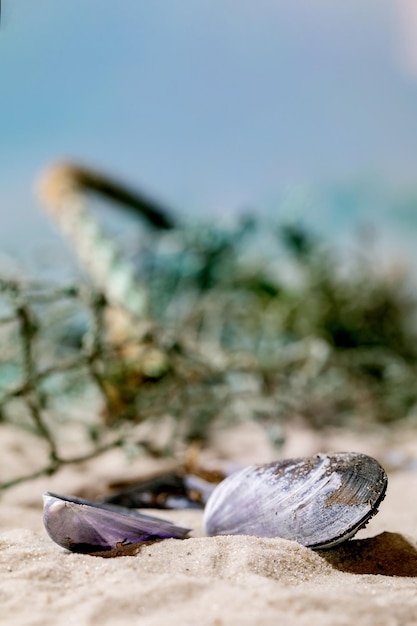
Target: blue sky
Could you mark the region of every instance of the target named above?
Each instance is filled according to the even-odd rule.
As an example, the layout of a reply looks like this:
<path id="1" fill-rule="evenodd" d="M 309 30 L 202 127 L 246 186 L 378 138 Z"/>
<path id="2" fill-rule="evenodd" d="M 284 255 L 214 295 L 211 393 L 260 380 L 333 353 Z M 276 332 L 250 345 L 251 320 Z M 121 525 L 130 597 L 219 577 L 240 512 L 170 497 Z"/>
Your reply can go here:
<path id="1" fill-rule="evenodd" d="M 417 82 L 411 71 L 402 25 L 407 19 L 407 0 L 350 0 L 348 4 L 325 0 L 124 0 L 3 0 L 3 18 L 0 33 L 0 245 L 10 251 L 24 243 L 34 247 L 52 238 L 52 230 L 39 212 L 33 193 L 34 178 L 49 162 L 67 157 L 101 167 L 156 195 L 183 215 L 221 216 L 241 206 L 272 207 L 285 189 L 368 178 L 385 183 L 414 183 L 417 160 Z M 317 220 L 327 219 L 318 209 Z"/>

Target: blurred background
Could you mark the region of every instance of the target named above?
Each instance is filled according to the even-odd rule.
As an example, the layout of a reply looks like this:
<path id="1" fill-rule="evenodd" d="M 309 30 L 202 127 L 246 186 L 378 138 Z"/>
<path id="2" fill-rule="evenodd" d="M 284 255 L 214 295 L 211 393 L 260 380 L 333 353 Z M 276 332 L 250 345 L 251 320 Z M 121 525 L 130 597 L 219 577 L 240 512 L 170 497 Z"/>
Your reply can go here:
<path id="1" fill-rule="evenodd" d="M 32 263 L 42 249 L 62 251 L 61 241 L 39 210 L 33 192 L 34 180 L 45 166 L 56 159 L 70 158 L 105 169 L 154 195 L 186 219 L 216 219 L 220 224 L 247 208 L 284 219 L 299 218 L 340 243 L 363 227 L 374 226 L 385 254 L 416 264 L 414 240 L 417 224 L 417 9 L 414 0 L 352 0 L 348 3 L 271 0 L 123 0 L 116 4 L 107 0 L 36 0 L 3 0 L 0 36 L 0 249 Z"/>
<path id="2" fill-rule="evenodd" d="M 415 0 L 315 0 L 121 0 L 117 4 L 108 0 L 3 0 L 0 40 L 0 419 L 34 431 L 48 443 L 50 462 L 41 472 L 52 473 L 63 463 L 59 448 L 71 440 L 59 430 L 78 424 L 88 445 L 107 444 L 108 433 L 120 425 L 121 441 L 131 455 L 184 453 L 184 442 L 208 442 L 220 425 L 255 424 L 282 455 L 293 453 L 290 439 L 300 424 L 316 433 L 330 427 L 370 433 L 372 443 L 379 426 L 391 441 L 394 424 L 417 426 L 417 251 L 417 5 Z M 87 265 L 96 267 L 95 290 L 72 276 L 76 258 L 41 208 L 34 190 L 39 173 L 62 158 L 90 166 L 134 186 L 167 207 L 175 228 L 155 232 L 99 199 L 92 203 L 92 213 L 113 230 L 110 241 L 99 237 L 87 218 L 77 222 L 74 237 Z M 73 285 L 46 282 L 60 268 L 69 268 Z M 390 464 L 417 467 L 415 449 Z M 9 258 L 18 265 L 18 281 L 3 279 Z M 166 440 L 160 440 L 155 420 L 166 426 Z M 122 243 L 122 261 L 114 251 L 113 238 Z M 70 204 L 60 214 L 63 223 L 76 205 Z M 139 277 L 123 259 L 135 259 Z M 310 451 L 328 446 L 314 439 Z M 45 281 L 24 281 L 27 274 Z"/>

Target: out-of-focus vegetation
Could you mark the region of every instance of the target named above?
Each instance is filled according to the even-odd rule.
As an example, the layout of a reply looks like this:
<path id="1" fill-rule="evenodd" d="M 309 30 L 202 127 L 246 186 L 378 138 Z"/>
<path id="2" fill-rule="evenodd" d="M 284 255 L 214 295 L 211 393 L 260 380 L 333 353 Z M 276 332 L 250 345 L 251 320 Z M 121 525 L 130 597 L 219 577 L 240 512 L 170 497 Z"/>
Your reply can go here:
<path id="1" fill-rule="evenodd" d="M 332 425 L 346 425 L 355 428 L 413 417 L 417 407 L 417 323 L 415 295 L 400 273 L 384 274 L 363 253 L 345 267 L 332 247 L 298 224 L 265 228 L 253 218 L 246 218 L 235 229 L 221 230 L 212 227 L 192 226 L 151 237 L 135 262 L 149 293 L 151 318 L 134 320 L 126 312 L 112 308 L 88 283 L 64 289 L 16 280 L 1 280 L 1 312 L 0 403 L 2 420 L 35 430 L 49 442 L 50 460 L 44 471 L 54 471 L 64 460 L 59 453 L 59 427 L 77 419 L 94 445 L 93 453 L 112 445 L 128 445 L 130 425 L 141 424 L 145 427 L 136 445 L 158 454 L 175 451 L 182 441 L 207 440 L 215 424 L 250 418 L 262 424 L 275 444 L 282 442 L 286 423 L 297 416 L 317 428 Z M 154 436 L 159 424 L 169 433 L 162 443 Z M 86 412 L 79 409 L 85 403 L 96 409 L 85 419 Z"/>
<path id="2" fill-rule="evenodd" d="M 233 364 L 246 363 L 235 369 L 250 372 L 256 379 L 262 394 L 274 398 L 273 415 L 280 406 L 287 417 L 296 412 L 316 426 L 346 423 L 389 422 L 411 415 L 417 399 L 415 381 L 417 361 L 417 313 L 415 296 L 403 273 L 393 269 L 392 274 L 382 273 L 374 259 L 359 249 L 357 259 L 351 259 L 348 268 L 343 265 L 336 250 L 297 223 L 276 228 L 266 253 L 262 253 L 264 236 L 255 220 L 247 219 L 233 232 L 220 232 L 213 229 L 182 233 L 183 246 L 156 269 L 152 262 L 148 278 L 155 315 L 162 323 L 181 318 L 181 324 L 211 353 L 216 346 L 234 370 Z M 164 256 L 152 259 L 159 264 Z"/>

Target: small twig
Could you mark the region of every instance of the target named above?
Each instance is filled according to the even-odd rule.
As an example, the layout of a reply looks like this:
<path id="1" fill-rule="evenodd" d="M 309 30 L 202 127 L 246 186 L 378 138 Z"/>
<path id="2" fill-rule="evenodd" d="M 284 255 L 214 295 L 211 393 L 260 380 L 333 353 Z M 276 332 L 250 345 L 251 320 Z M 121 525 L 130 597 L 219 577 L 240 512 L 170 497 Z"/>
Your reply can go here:
<path id="1" fill-rule="evenodd" d="M 88 355 L 82 355 L 80 356 L 55 365 L 55 364 L 35 374 L 30 378 L 26 380 L 23 384 L 5 391 L 0 400 L 0 406 L 18 397 L 24 396 L 33 388 L 40 384 L 43 380 L 56 373 L 63 373 L 87 367 L 88 363 L 92 356 Z"/>
<path id="2" fill-rule="evenodd" d="M 41 383 L 50 376 L 73 371 L 85 368 L 90 369 L 91 362 L 99 358 L 104 359 L 109 358 L 117 352 L 119 352 L 130 345 L 138 342 L 134 339 L 126 339 L 128 340 L 118 342 L 111 346 L 107 345 L 102 345 L 100 351 L 96 351 L 89 349 L 80 353 L 78 356 L 56 363 L 37 372 L 33 373 L 31 377 L 26 379 L 23 384 L 8 389 L 3 392 L 0 397 L 0 407 L 13 399 L 26 395 L 32 389 Z"/>
<path id="3" fill-rule="evenodd" d="M 10 480 L 0 484 L 0 491 L 4 491 L 19 484 L 45 476 L 54 474 L 61 465 L 62 464 L 54 465 L 50 464 L 45 467 L 31 474 L 23 475 Z"/>
<path id="4" fill-rule="evenodd" d="M 17 316 L 20 323 L 23 355 L 23 373 L 24 385 L 26 389 L 25 400 L 32 418 L 38 430 L 48 443 L 50 450 L 50 457 L 51 463 L 55 463 L 58 459 L 57 446 L 52 434 L 42 417 L 41 409 L 41 405 L 38 388 L 35 385 L 33 388 L 30 382 L 36 370 L 33 355 L 33 336 L 36 334 L 37 328 L 28 307 L 20 305 L 17 310 Z"/>
<path id="5" fill-rule="evenodd" d="M 118 438 L 114 441 L 99 447 L 89 453 L 75 457 L 66 458 L 58 458 L 39 470 L 30 474 L 23 475 L 4 482 L 0 484 L 0 491 L 4 491 L 19 484 L 33 480 L 34 480 L 43 476 L 49 476 L 55 474 L 63 465 L 75 464 L 87 461 L 92 459 L 111 449 L 119 447 L 125 443 L 124 438 Z"/>

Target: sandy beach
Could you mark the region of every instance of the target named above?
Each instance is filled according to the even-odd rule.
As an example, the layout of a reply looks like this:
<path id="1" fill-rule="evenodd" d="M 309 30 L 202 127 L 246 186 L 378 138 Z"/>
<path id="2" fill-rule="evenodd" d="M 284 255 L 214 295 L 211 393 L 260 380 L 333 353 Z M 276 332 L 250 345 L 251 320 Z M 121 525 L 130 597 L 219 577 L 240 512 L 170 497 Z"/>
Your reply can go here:
<path id="1" fill-rule="evenodd" d="M 0 534 L 0 623 L 20 625 L 50 625 L 136 624 L 158 626 L 174 623 L 188 625 L 303 625 L 411 626 L 417 622 L 417 474 L 411 470 L 389 468 L 388 492 L 379 512 L 353 540 L 333 550 L 315 552 L 296 543 L 276 538 L 270 539 L 245 536 L 204 537 L 200 511 L 151 511 L 156 515 L 193 529 L 190 538 L 145 544 L 132 556 L 104 558 L 69 553 L 52 542 L 43 529 L 41 495 L 45 491 L 93 497 L 100 495 L 111 481 L 148 475 L 162 466 L 160 462 L 143 458 L 129 462 L 121 450 L 112 450 L 101 457 L 79 465 L 67 466 L 53 476 L 24 483 L 5 492 L 1 497 Z M 3 424 L 0 428 L 0 455 L 3 478 L 35 469 L 44 445 L 34 436 Z M 243 429 L 230 444 L 231 461 L 270 460 L 271 452 L 266 446 L 262 453 L 249 426 L 249 434 Z M 310 454 L 317 447 L 336 446 L 336 438 L 318 439 L 311 435 L 298 433 L 288 438 L 288 452 L 302 454 Z M 356 449 L 383 455 L 383 448 L 376 437 L 356 439 L 347 435 L 344 442 L 339 441 L 339 449 Z M 413 457 L 414 443 L 408 435 L 401 449 Z M 220 446 L 215 443 L 207 458 L 225 458 Z"/>

